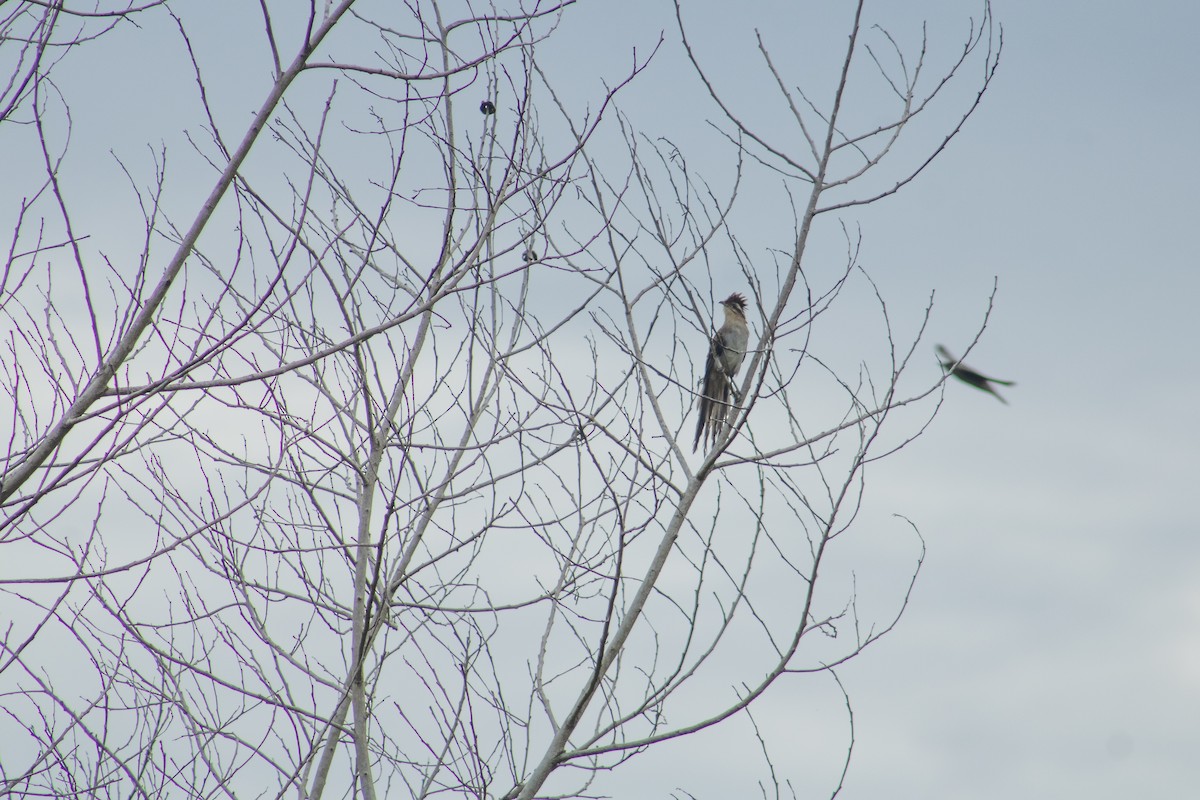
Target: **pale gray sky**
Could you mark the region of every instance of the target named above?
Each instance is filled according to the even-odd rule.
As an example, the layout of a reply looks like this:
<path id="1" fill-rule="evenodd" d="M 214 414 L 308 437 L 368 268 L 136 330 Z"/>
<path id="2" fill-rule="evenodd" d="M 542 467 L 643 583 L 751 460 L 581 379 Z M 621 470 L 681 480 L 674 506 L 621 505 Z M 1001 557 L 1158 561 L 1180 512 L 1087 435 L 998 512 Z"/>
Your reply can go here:
<path id="1" fill-rule="evenodd" d="M 1198 3 L 994 0 L 995 17 L 1004 28 L 1004 53 L 996 81 L 962 134 L 919 180 L 896 197 L 843 216 L 865 236 L 862 258 L 906 330 L 912 330 L 931 291 L 938 293 L 930 337 L 957 352 L 971 339 L 996 277 L 1000 286 L 989 329 L 968 361 L 983 371 L 1016 381 L 1007 406 L 960 383 L 949 384 L 941 414 L 923 438 L 870 470 L 858 574 L 863 593 L 891 596 L 914 555 L 913 540 L 891 514 L 902 514 L 919 527 L 929 551 L 911 603 L 896 631 L 840 671 L 856 712 L 855 752 L 842 798 L 948 800 L 1181 797 L 1200 786 L 1200 552 L 1194 503 L 1200 435 L 1187 414 L 1200 389 L 1192 348 L 1200 335 L 1195 304 L 1200 288 L 1195 230 L 1200 209 Z M 616 0 L 574 8 L 542 57 L 561 59 L 561 80 L 581 108 L 628 67 L 634 46 L 644 55 L 666 29 L 666 43 L 652 67 L 619 101 L 641 130 L 687 146 L 693 167 L 718 181 L 729 177 L 716 137 L 703 123 L 716 118 L 681 56 L 669 3 Z M 748 114 L 764 108 L 764 126 L 773 124 L 751 33 L 756 25 L 805 86 L 830 86 L 823 69 L 841 43 L 815 34 L 838 6 L 829 0 L 798 3 L 688 3 L 687 18 L 703 58 Z M 71 108 L 89 139 L 72 142 L 74 165 L 96 159 L 92 214 L 115 213 L 111 151 L 148 164 L 143 141 L 185 150 L 171 111 L 173 93 L 192 90 L 183 60 L 164 56 L 162 68 L 129 63 L 124 81 Z M 841 698 L 831 680 L 820 675 L 778 685 L 756 719 L 778 733 L 772 750 L 781 779 L 792 781 L 801 797 L 828 795 L 847 733 Z M 621 769 L 602 788 L 621 798 L 666 797 L 679 786 L 701 798 L 744 796 L 763 766 L 732 759 L 701 735 L 662 746 Z M 899 3 L 875 0 L 890 30 L 909 45 L 930 18 L 931 71 L 952 56 L 979 4 L 957 0 Z M 749 206 L 738 236 L 751 254 L 787 243 L 768 226 L 778 210 Z M 257 99 L 264 77 L 213 74 L 210 96 L 237 117 L 239 90 Z M 222 27 L 215 14 L 211 35 L 258 40 L 261 32 Z M 209 180 L 173 184 L 183 214 L 195 204 L 188 190 Z M 854 354 L 853 340 L 825 342 L 830 351 Z M 925 379 L 939 369 L 929 347 Z"/>
<path id="2" fill-rule="evenodd" d="M 880 258 L 912 270 L 900 278 L 935 285 L 972 310 L 993 273 L 1001 277 L 993 325 L 971 360 L 979 369 L 1017 380 L 1008 408 L 966 386 L 952 385 L 941 416 L 926 437 L 875 475 L 875 499 L 918 521 L 929 545 L 929 560 L 907 616 L 891 639 L 844 671 L 858 711 L 857 759 L 847 783 L 845 798 L 1109 798 L 1186 796 L 1200 785 L 1193 755 L 1200 747 L 1200 555 L 1194 499 L 1200 438 L 1186 411 L 1200 392 L 1193 349 L 1200 330 L 1194 306 L 1200 283 L 1195 235 L 1200 167 L 1194 144 L 1200 125 L 1200 53 L 1190 40 L 1200 25 L 1200 7 L 1190 3 L 999 2 L 994 6 L 1007 40 L 999 77 L 969 129 L 921 185 L 884 207 L 865 229 Z M 949 326 L 936 334 L 943 341 L 962 334 Z"/>
<path id="3" fill-rule="evenodd" d="M 1055 2 L 996 0 L 993 8 L 1006 36 L 999 75 L 967 129 L 923 178 L 900 195 L 858 214 L 865 238 L 864 261 L 886 290 L 917 303 L 938 290 L 933 339 L 951 346 L 969 337 L 996 275 L 1000 286 L 993 322 L 969 361 L 983 371 L 1018 381 L 1005 405 L 960 383 L 947 386 L 947 402 L 928 434 L 869 474 L 869 506 L 883 532 L 889 512 L 903 513 L 921 528 L 930 552 L 911 605 L 895 633 L 841 671 L 857 714 L 855 754 L 842 798 L 1005 799 L 1184 797 L 1200 786 L 1200 541 L 1194 500 L 1200 437 L 1188 414 L 1200 392 L 1193 349 L 1199 338 L 1200 253 L 1196 244 L 1200 164 L 1195 145 L 1200 119 L 1199 5 L 1187 2 Z M 782 773 L 807 790 L 820 792 L 803 767 L 815 753 L 846 735 L 835 691 L 791 684 L 781 714 L 793 716 L 794 749 L 777 748 Z M 944 15 L 954 23 L 931 25 L 932 52 L 951 50 L 973 2 L 901 4 L 888 23 L 898 36 L 911 35 L 922 16 Z M 753 43 L 726 4 L 690 10 L 688 20 L 745 56 Z M 671 765 L 714 781 L 731 764 L 696 759 L 702 740 L 682 742 Z M 621 796 L 662 796 L 680 777 L 656 762 L 642 776 L 655 791 Z M 800 26 L 781 31 L 761 22 L 768 42 L 811 45 Z M 911 553 L 882 546 L 880 558 L 905 559 Z M 829 3 L 799 3 L 804 12 L 822 13 Z M 766 19 L 767 4 L 751 4 Z M 649 82 L 671 83 L 659 72 Z"/>

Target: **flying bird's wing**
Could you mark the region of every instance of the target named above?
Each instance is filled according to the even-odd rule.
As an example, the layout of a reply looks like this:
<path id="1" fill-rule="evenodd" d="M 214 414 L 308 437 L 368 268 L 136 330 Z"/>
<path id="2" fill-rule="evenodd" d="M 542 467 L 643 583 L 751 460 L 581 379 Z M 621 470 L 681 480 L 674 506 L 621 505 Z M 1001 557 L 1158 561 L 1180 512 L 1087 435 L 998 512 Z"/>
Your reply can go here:
<path id="1" fill-rule="evenodd" d="M 1016 386 L 1015 382 L 993 378 L 985 375 L 962 363 L 948 352 L 943 346 L 937 344 L 935 348 L 944 371 L 948 372 L 961 381 L 973 387 L 990 394 L 1006 404 L 1007 400 L 998 393 L 992 384 L 1008 386 Z"/>

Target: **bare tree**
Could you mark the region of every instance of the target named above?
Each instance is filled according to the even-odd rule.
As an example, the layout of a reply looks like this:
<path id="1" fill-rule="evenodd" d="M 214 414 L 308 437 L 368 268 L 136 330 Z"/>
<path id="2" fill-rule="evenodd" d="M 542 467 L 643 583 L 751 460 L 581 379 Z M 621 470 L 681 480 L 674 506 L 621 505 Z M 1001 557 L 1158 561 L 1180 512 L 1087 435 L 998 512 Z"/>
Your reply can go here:
<path id="1" fill-rule="evenodd" d="M 787 77 L 760 38 L 761 63 L 793 125 L 782 140 L 727 100 L 675 7 L 684 50 L 714 104 L 735 177 L 721 190 L 693 171 L 686 154 L 615 109 L 616 98 L 655 56 L 641 53 L 587 109 L 576 110 L 539 55 L 572 11 L 570 2 L 488 7 L 428 1 L 378 7 L 342 0 L 297 19 L 288 5 L 259 5 L 257 73 L 228 62 L 211 26 L 166 2 L 82 14 L 58 3 L 18 2 L 3 24 L 8 86 L 0 145 L 37 156 L 16 209 L 0 290 L 7 441 L 0 492 L 3 606 L 11 622 L 0 638 L 4 722 L 0 793 L 102 796 L 587 796 L 607 773 L 656 744 L 742 717 L 781 679 L 833 669 L 891 629 L 907 598 L 881 623 L 860 620 L 852 587 L 832 599 L 817 591 L 835 546 L 852 535 L 870 462 L 899 450 L 935 416 L 941 377 L 901 390 L 925 326 L 903 342 L 894 335 L 887 304 L 858 263 L 855 234 L 837 271 L 807 268 L 811 231 L 822 216 L 888 197 L 918 176 L 959 132 L 992 80 L 1001 42 L 986 4 L 955 59 L 932 82 L 889 33 L 869 27 L 858 2 L 828 103 Z M 110 238 L 102 215 L 83 213 L 68 142 L 74 103 L 48 68 L 51 45 L 78 60 L 113 36 L 161 42 L 167 31 L 194 80 L 185 128 L 191 150 L 116 151 L 127 205 L 139 211 L 137 237 Z M 713 283 L 735 280 L 751 294 L 751 345 L 727 424 L 703 458 L 690 457 L 686 432 L 712 327 Z M 811 336 L 855 281 L 869 289 L 881 323 L 877 363 L 850 376 L 810 351 Z M 748 244 L 737 225 L 749 184 L 766 176 L 791 203 L 793 232 L 788 241 Z M 918 157 L 893 155 L 914 122 L 973 65 L 982 67 L 961 111 Z M 888 104 L 865 92 L 867 113 L 846 113 L 868 76 L 891 92 Z M 217 89 L 246 97 L 266 70 L 250 123 Z M 918 408 L 891 432 L 898 408 Z"/>

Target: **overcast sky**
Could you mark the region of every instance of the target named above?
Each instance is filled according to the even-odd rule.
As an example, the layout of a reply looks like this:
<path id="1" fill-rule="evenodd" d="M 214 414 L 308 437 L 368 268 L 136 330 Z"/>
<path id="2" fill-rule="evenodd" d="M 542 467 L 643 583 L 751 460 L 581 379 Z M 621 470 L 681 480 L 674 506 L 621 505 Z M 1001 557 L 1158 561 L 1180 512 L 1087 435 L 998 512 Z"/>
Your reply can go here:
<path id="1" fill-rule="evenodd" d="M 932 290 L 938 294 L 932 337 L 957 351 L 972 338 L 997 280 L 996 310 L 969 363 L 985 372 L 1017 381 L 1005 404 L 959 383 L 948 385 L 941 414 L 926 435 L 869 474 L 865 576 L 880 564 L 911 563 L 914 547 L 891 514 L 902 514 L 920 529 L 929 551 L 910 606 L 895 632 L 840 671 L 855 712 L 855 755 L 841 798 L 997 799 L 1180 797 L 1200 786 L 1200 552 L 1194 508 L 1200 435 L 1190 413 L 1200 390 L 1196 369 L 1200 160 L 1195 142 L 1200 128 L 1200 4 L 1188 1 L 1143 3 L 1082 0 L 993 0 L 1005 40 L 1000 69 L 977 114 L 929 171 L 897 197 L 845 217 L 863 228 L 863 261 L 911 326 Z M 629 65 L 632 47 L 645 54 L 665 29 L 666 43 L 652 68 L 620 101 L 648 134 L 683 138 L 713 113 L 681 56 L 667 2 L 585 2 L 567 16 L 564 33 L 546 46 L 562 46 L 563 81 L 578 83 L 581 104 Z M 730 3 L 696 2 L 687 11 L 703 56 L 751 109 L 763 77 L 752 67 L 756 25 L 783 57 L 817 65 L 827 46 L 796 20 L 828 13 L 835 0 L 757 2 L 733 20 Z M 783 776 L 804 791 L 830 792 L 828 770 L 809 783 L 804 763 L 844 748 L 847 723 L 836 686 L 816 678 L 782 685 L 764 714 L 792 716 L 773 752 Z M 664 797 L 680 785 L 702 798 L 721 773 L 759 774 L 762 766 L 725 764 L 701 736 L 666 745 L 656 757 L 635 759 L 612 785 L 621 797 Z M 933 57 L 952 55 L 979 3 L 874 1 L 894 34 L 910 44 L 928 17 Z M 104 107 L 116 135 L 133 124 L 109 97 Z M 781 245 L 746 228 L 738 232 L 750 252 Z M 166 88 L 189 77 L 184 73 L 131 76 Z M 924 380 L 938 374 L 931 347 Z M 153 103 L 139 120 L 153 131 Z"/>
<path id="2" fill-rule="evenodd" d="M 875 475 L 872 490 L 919 524 L 930 550 L 911 608 L 893 636 L 844 671 L 857 711 L 858 738 L 845 798 L 1111 798 L 1184 796 L 1200 787 L 1200 544 L 1195 506 L 1199 434 L 1189 415 L 1200 388 L 1196 368 L 1200 160 L 1195 145 L 1200 119 L 1199 5 L 1186 2 L 1053 2 L 998 0 L 994 9 L 1006 32 L 1000 75 L 978 115 L 926 180 L 883 208 L 865 231 L 918 281 L 939 286 L 952 302 L 971 303 L 998 274 L 1001 288 L 992 325 L 971 360 L 980 370 L 1016 380 L 1008 407 L 963 385 L 951 385 L 943 412 L 927 436 Z"/>
<path id="3" fill-rule="evenodd" d="M 841 671 L 855 707 L 856 743 L 843 798 L 1004 799 L 1180 797 L 1200 786 L 1200 545 L 1195 504 L 1200 436 L 1190 414 L 1200 391 L 1196 370 L 1200 161 L 1195 143 L 1200 126 L 1200 3 L 996 0 L 993 10 L 1004 27 L 1004 54 L 996 81 L 965 131 L 916 186 L 862 214 L 866 264 L 896 292 L 909 283 L 916 297 L 939 291 L 935 339 L 950 345 L 969 337 L 996 275 L 1000 286 L 991 325 L 970 360 L 979 370 L 1017 381 L 1007 405 L 961 384 L 950 385 L 941 415 L 924 438 L 870 474 L 870 507 L 875 514 L 902 513 L 918 525 L 928 545 L 927 562 L 906 615 L 892 635 Z M 803 719 L 832 720 L 829 692 L 817 700 L 796 687 L 795 761 L 820 737 Z M 896 35 L 911 35 L 922 17 L 941 13 L 961 27 L 975 3 L 920 3 L 921 15 L 889 17 Z M 808 43 L 800 26 L 783 32 L 766 26 L 767 41 Z M 678 765 L 695 771 L 697 742 L 680 743 Z M 955 27 L 936 26 L 935 45 L 953 49 Z M 735 49 L 744 30 L 731 23 L 720 31 Z M 729 11 L 689 17 L 725 25 Z M 845 737 L 844 720 L 829 730 L 830 738 Z M 680 784 L 660 774 L 656 791 Z"/>

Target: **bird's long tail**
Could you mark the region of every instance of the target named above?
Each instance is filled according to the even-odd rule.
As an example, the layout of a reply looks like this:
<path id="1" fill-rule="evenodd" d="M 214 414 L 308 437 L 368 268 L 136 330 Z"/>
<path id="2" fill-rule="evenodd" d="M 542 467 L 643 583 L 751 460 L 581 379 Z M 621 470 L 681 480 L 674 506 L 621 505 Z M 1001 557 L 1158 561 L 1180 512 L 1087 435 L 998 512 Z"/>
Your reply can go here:
<path id="1" fill-rule="evenodd" d="M 694 452 L 703 438 L 707 449 L 717 437 L 726 420 L 730 397 L 728 382 L 722 374 L 710 366 L 706 371 L 704 383 L 699 403 L 699 411 L 693 448 Z"/>

